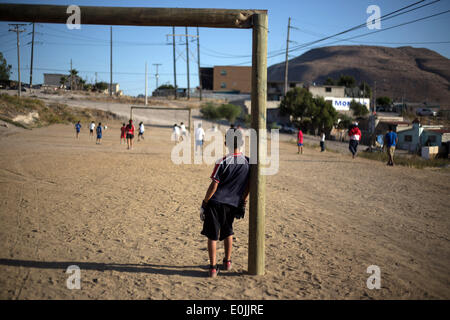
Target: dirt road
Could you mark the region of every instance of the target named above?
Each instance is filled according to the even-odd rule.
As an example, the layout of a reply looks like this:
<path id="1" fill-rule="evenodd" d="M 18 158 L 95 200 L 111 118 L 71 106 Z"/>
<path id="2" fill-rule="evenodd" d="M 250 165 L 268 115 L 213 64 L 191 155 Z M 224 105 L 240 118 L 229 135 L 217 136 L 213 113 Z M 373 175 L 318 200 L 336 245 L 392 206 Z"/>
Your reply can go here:
<path id="1" fill-rule="evenodd" d="M 205 239 L 200 233 L 199 206 L 209 183 L 210 165 L 175 165 L 170 160 L 171 147 L 170 129 L 147 128 L 145 142 L 137 142 L 132 152 L 119 143 L 119 123 L 109 124 L 102 145 L 96 145 L 84 130 L 76 141 L 73 127 L 64 125 L 23 131 L 0 138 L 0 220 L 0 299 L 351 299 L 450 299 L 450 202 L 450 175 L 448 170 L 422 170 L 403 167 L 387 167 L 381 163 L 363 159 L 351 160 L 351 156 L 305 148 L 305 155 L 297 155 L 295 144 L 280 142 L 280 167 L 277 175 L 267 177 L 266 232 L 266 275 L 257 277 L 246 275 L 247 262 L 248 217 L 235 223 L 235 236 L 232 272 L 223 272 L 215 279 L 206 278 L 208 259 Z M 68 290 L 66 268 L 75 264 L 81 269 L 81 290 Z M 366 282 L 369 276 L 367 267 L 377 265 L 381 272 L 381 289 L 368 290 Z M 223 246 L 219 244 L 218 260 L 222 260 Z"/>

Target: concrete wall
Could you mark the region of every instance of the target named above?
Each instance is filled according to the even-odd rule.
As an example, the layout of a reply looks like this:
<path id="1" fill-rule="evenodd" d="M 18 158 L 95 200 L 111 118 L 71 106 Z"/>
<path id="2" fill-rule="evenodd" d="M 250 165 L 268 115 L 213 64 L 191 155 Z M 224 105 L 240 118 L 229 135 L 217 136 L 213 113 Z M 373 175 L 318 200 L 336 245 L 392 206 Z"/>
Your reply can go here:
<path id="1" fill-rule="evenodd" d="M 66 76 L 69 80 L 69 75 L 63 74 L 44 74 L 44 85 L 51 86 L 57 86 L 57 87 L 61 86 L 61 84 L 60 82 L 62 77 Z"/>

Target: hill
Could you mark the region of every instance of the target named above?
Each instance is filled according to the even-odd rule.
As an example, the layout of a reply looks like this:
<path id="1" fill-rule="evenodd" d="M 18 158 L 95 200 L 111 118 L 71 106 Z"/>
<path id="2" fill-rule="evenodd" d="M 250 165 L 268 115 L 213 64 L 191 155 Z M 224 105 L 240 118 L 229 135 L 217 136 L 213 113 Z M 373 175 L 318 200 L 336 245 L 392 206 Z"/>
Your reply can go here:
<path id="1" fill-rule="evenodd" d="M 289 61 L 289 81 L 321 84 L 329 77 L 336 79 L 341 75 L 351 75 L 359 82 L 363 80 L 373 87 L 376 80 L 377 96 L 388 96 L 400 102 L 403 96 L 405 101 L 435 103 L 450 107 L 450 60 L 434 51 L 424 48 L 402 47 L 397 48 L 374 46 L 330 46 L 311 50 Z M 285 62 L 268 67 L 268 82 L 283 82 Z"/>
<path id="2" fill-rule="evenodd" d="M 84 108 L 73 108 L 61 103 L 46 103 L 42 100 L 36 98 L 24 97 L 19 98 L 8 94 L 0 94 L 0 120 L 4 123 L 9 123 L 19 127 L 30 129 L 59 123 L 63 124 L 76 123 L 76 121 L 89 122 L 92 120 L 114 120 L 120 118 L 115 114 L 108 111 Z"/>

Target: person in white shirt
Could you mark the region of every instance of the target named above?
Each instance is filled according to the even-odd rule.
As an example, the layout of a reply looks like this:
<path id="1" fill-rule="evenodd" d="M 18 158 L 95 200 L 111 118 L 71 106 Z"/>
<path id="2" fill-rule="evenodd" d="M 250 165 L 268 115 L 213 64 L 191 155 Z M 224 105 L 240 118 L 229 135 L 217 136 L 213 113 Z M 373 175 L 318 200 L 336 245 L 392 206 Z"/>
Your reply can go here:
<path id="1" fill-rule="evenodd" d="M 141 137 L 144 141 L 144 135 L 143 137 L 145 129 L 143 122 L 140 122 L 139 127 L 139 128 L 138 140 L 139 142 Z"/>
<path id="2" fill-rule="evenodd" d="M 325 133 L 322 129 L 321 134 L 321 138 L 320 142 L 321 152 L 324 152 L 325 150 Z"/>
<path id="3" fill-rule="evenodd" d="M 93 138 L 94 136 L 95 125 L 94 121 L 92 121 L 89 127 L 90 131 L 90 135 L 89 136 Z"/>
<path id="4" fill-rule="evenodd" d="M 203 145 L 205 134 L 205 132 L 200 122 L 198 125 L 198 128 L 195 129 L 195 153 L 197 153 L 197 150 L 199 146 L 201 150 L 201 154 L 203 154 Z"/>
<path id="5" fill-rule="evenodd" d="M 175 140 L 175 144 L 177 144 L 179 142 L 180 136 L 180 129 L 178 125 L 176 124 L 173 125 L 173 129 L 172 136 L 174 142 Z"/>
<path id="6" fill-rule="evenodd" d="M 217 125 L 214 125 L 209 129 L 213 132 L 218 132 L 218 130 L 216 126 Z"/>
<path id="7" fill-rule="evenodd" d="M 181 135 L 181 137 L 184 141 L 184 137 L 187 137 L 187 132 L 186 127 L 182 121 L 180 125 Z"/>

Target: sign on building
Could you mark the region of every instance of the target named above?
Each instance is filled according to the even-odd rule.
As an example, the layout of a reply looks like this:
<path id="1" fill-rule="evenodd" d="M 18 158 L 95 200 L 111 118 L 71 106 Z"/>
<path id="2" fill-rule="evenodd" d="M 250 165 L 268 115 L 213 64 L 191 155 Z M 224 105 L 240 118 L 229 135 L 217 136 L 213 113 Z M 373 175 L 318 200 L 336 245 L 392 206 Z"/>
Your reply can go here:
<path id="1" fill-rule="evenodd" d="M 360 103 L 364 105 L 369 109 L 370 107 L 370 99 L 368 98 L 343 98 L 325 97 L 325 100 L 331 102 L 333 107 L 338 111 L 349 111 L 350 105 L 353 100 Z"/>

